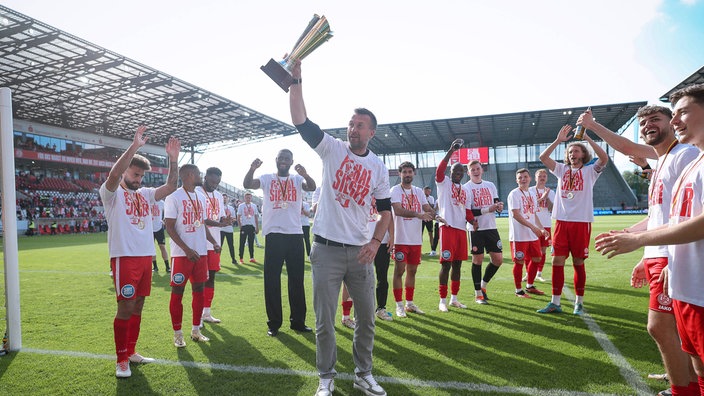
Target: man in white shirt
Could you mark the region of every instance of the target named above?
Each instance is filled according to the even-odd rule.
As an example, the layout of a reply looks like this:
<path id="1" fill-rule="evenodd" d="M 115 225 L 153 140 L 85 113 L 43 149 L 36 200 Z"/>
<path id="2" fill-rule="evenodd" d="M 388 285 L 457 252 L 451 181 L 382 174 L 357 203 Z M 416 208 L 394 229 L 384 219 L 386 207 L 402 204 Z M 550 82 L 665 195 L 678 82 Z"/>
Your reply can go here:
<path id="1" fill-rule="evenodd" d="M 163 221 L 163 215 L 164 201 L 160 200 L 151 206 L 151 210 L 153 231 L 153 235 L 158 247 L 165 265 L 165 269 L 167 273 L 170 273 L 169 257 L 165 247 L 165 233 Z M 156 256 L 153 256 L 152 262 L 153 268 L 153 272 L 157 272 L 158 268 L 156 260 Z"/>
<path id="2" fill-rule="evenodd" d="M 542 295 L 545 294 L 533 285 L 537 270 L 537 265 L 540 260 L 540 244 L 539 237 L 545 236 L 546 232 L 536 215 L 537 197 L 529 188 L 530 182 L 530 172 L 525 168 L 516 170 L 516 179 L 518 187 L 510 192 L 507 199 L 509 214 L 509 237 L 512 259 L 514 263 L 513 274 L 515 286 L 515 296 L 522 298 L 529 298 L 531 294 Z M 527 274 L 528 272 L 526 291 L 522 287 L 522 272 L 527 260 Z"/>
<path id="3" fill-rule="evenodd" d="M 233 230 L 233 224 L 229 224 L 221 228 L 221 247 L 227 243 L 229 252 L 231 259 L 232 264 L 236 264 L 235 251 L 234 253 Z M 225 216 L 236 220 L 236 211 L 232 204 L 229 195 L 223 194 L 223 200 L 225 204 Z"/>
<path id="4" fill-rule="evenodd" d="M 676 139 L 674 129 L 670 124 L 673 112 L 667 107 L 652 105 L 641 107 L 637 112 L 640 134 L 645 144 L 636 143 L 609 130 L 594 120 L 590 111 L 585 112 L 577 122 L 594 132 L 616 150 L 625 155 L 654 159 L 658 158 L 658 162 L 652 175 L 648 196 L 649 200 L 648 217 L 624 230 L 633 232 L 656 229 L 669 223 L 671 201 L 676 181 L 686 168 L 699 154 L 699 149 L 688 144 L 682 144 Z M 645 246 L 643 259 L 633 268 L 631 283 L 632 287 L 641 287 L 648 283 L 650 295 L 647 326 L 649 333 L 658 346 L 671 387 L 685 387 L 697 380 L 689 356 L 682 350 L 671 299 L 662 280 L 662 273 L 667 267 L 669 262 L 668 245 Z"/>
<path id="5" fill-rule="evenodd" d="M 292 75 L 294 84 L 290 88 L 290 105 L 292 120 L 304 140 L 313 148 L 323 161 L 323 176 L 320 200 L 314 223 L 314 243 L 311 253 L 314 305 L 316 316 L 316 364 L 320 378 L 316 396 L 330 396 L 334 390 L 336 348 L 334 321 L 340 287 L 344 281 L 355 304 L 356 325 L 353 340 L 353 355 L 355 366 L 354 387 L 368 395 L 385 396 L 386 392 L 376 381 L 372 374 L 372 354 L 375 331 L 374 311 L 374 270 L 371 263 L 377 252 L 391 217 L 388 170 L 381 160 L 366 147 L 376 132 L 376 117 L 367 109 L 357 108 L 348 125 L 348 141 L 344 142 L 324 133 L 318 126 L 308 119 L 302 95 L 300 60 L 293 65 Z M 371 236 L 367 231 L 367 220 L 372 197 L 376 198 L 377 208 L 381 218 Z"/>
<path id="6" fill-rule="evenodd" d="M 302 237 L 303 233 L 300 219 L 303 191 L 314 191 L 316 187 L 315 181 L 308 175 L 304 167 L 298 163 L 295 167 L 297 175 L 292 175 L 288 172 L 293 164 L 293 155 L 290 150 L 284 149 L 279 151 L 275 160 L 277 169 L 276 173 L 266 173 L 257 178 L 252 177 L 263 162 L 258 158 L 253 161 L 244 179 L 243 186 L 249 189 L 262 189 L 264 194 L 263 199 L 263 217 L 262 226 L 265 239 L 264 280 L 264 291 L 267 316 L 268 336 L 276 337 L 283 322 L 281 295 L 281 274 L 284 263 L 286 264 L 288 279 L 288 294 L 290 310 L 290 329 L 301 332 L 309 332 L 313 330 L 304 323 L 307 310 L 305 297 L 304 278 L 304 246 Z"/>
<path id="7" fill-rule="evenodd" d="M 243 258 L 245 242 L 247 243 L 250 256 L 250 263 L 255 263 L 256 261 L 254 257 L 254 238 L 259 229 L 259 211 L 256 204 L 252 203 L 252 193 L 246 192 L 244 198 L 245 201 L 238 206 L 237 211 L 237 218 L 240 229 L 239 252 L 239 256 L 240 264 L 244 264 Z"/>
<path id="8" fill-rule="evenodd" d="M 145 299 L 151 292 L 151 259 L 156 253 L 153 241 L 153 230 L 150 207 L 173 192 L 177 185 L 177 163 L 180 150 L 180 141 L 172 136 L 166 145 L 166 150 L 169 160 L 169 174 L 165 184 L 157 188 L 140 187 L 146 171 L 151 169 L 149 160 L 135 153 L 148 141 L 145 126 L 139 126 L 132 143 L 112 167 L 105 182 L 100 186 L 100 196 L 105 208 L 106 219 L 109 223 L 108 234 L 108 244 L 111 268 L 114 279 L 117 298 L 117 311 L 113 324 L 114 338 L 117 357 L 116 376 L 122 378 L 131 376 L 130 363 L 149 363 L 155 360 L 143 357 L 135 351 L 141 324 L 141 315 Z"/>
<path id="9" fill-rule="evenodd" d="M 171 293 L 169 308 L 174 336 L 174 344 L 178 349 L 186 346 L 182 330 L 183 308 L 182 301 L 186 283 L 190 280 L 192 288 L 192 322 L 191 339 L 197 342 L 206 342 L 210 339 L 203 335 L 200 330 L 204 303 L 204 286 L 208 276 L 208 241 L 212 244 L 216 252 L 220 253 L 220 247 L 205 225 L 207 218 L 207 206 L 206 197 L 195 189 L 200 179 L 200 173 L 198 167 L 192 164 L 186 164 L 181 167 L 179 174 L 183 186 L 167 197 L 165 204 L 165 219 L 166 229 L 169 234 L 172 260 Z"/>
<path id="10" fill-rule="evenodd" d="M 394 231 L 394 257 L 395 263 L 393 279 L 393 292 L 397 306 L 396 311 L 397 317 L 402 318 L 407 317 L 406 312 L 425 314 L 413 301 L 415 289 L 415 276 L 421 261 L 422 233 L 422 221 L 430 221 L 435 217 L 434 212 L 426 200 L 425 195 L 420 188 L 412 185 L 416 167 L 410 162 L 406 161 L 399 165 L 398 171 L 403 182 L 391 188 L 391 203 L 393 211 Z M 405 287 L 406 297 L 406 304 L 403 303 L 403 287 Z M 405 283 L 403 281 L 403 273 L 407 271 Z"/>
<path id="11" fill-rule="evenodd" d="M 564 283 L 564 268 L 567 257 L 571 254 L 575 273 L 574 284 L 576 298 L 573 313 L 580 316 L 583 312 L 583 300 L 586 282 L 585 259 L 588 258 L 591 232 L 591 224 L 593 220 L 593 187 L 609 159 L 608 154 L 585 133 L 584 138 L 598 156 L 598 161 L 589 165 L 592 155 L 584 144 L 578 142 L 568 143 L 565 153 L 564 164 L 556 162 L 550 156 L 557 146 L 569 140 L 572 127 L 567 124 L 561 128 L 555 141 L 541 153 L 540 160 L 558 179 L 556 199 L 553 209 L 553 217 L 556 221 L 555 231 L 553 239 L 552 282 L 552 300 L 545 308 L 538 310 L 538 313 L 561 313 L 561 296 Z"/>
<path id="12" fill-rule="evenodd" d="M 430 221 L 422 221 L 422 229 L 427 229 L 428 237 L 429 242 L 431 247 L 431 251 L 427 254 L 430 256 L 437 256 L 436 250 L 439 239 L 439 225 L 431 219 Z M 435 211 L 437 210 L 435 199 L 431 194 L 432 190 L 430 186 L 425 186 L 423 190 L 427 201 L 431 208 Z"/>
<path id="13" fill-rule="evenodd" d="M 536 207 L 536 215 L 541 224 L 545 227 L 547 234 L 540 236 L 541 252 L 541 259 L 537 266 L 536 280 L 545 282 L 542 273 L 546 259 L 547 249 L 552 243 L 551 237 L 552 233 L 552 211 L 555 199 L 555 192 L 546 185 L 548 178 L 548 173 L 546 169 L 538 169 L 535 173 L 536 185 L 529 188 L 537 196 L 538 200 Z"/>

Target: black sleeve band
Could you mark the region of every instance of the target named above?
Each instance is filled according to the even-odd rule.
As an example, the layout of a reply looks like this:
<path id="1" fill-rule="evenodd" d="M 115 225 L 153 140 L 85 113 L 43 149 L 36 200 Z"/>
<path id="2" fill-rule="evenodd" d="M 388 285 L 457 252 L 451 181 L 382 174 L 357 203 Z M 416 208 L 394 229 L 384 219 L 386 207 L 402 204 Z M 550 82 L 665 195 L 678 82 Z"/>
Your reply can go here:
<path id="1" fill-rule="evenodd" d="M 296 126 L 296 128 L 299 132 L 304 141 L 312 148 L 315 149 L 320 143 L 324 137 L 324 133 L 318 125 L 306 118 L 306 121 L 302 124 Z"/>
<path id="2" fill-rule="evenodd" d="M 379 212 L 386 211 L 390 211 L 391 209 L 391 205 L 390 198 L 385 198 L 387 199 L 379 199 L 376 201 L 377 211 Z"/>

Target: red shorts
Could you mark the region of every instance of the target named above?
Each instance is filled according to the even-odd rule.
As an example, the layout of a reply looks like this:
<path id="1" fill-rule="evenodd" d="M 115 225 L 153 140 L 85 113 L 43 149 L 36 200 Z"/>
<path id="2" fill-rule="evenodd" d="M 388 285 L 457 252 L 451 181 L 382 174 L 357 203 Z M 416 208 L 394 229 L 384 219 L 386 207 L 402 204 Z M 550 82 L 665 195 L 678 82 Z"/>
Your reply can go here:
<path id="1" fill-rule="evenodd" d="M 200 259 L 194 263 L 184 256 L 172 257 L 171 280 L 170 284 L 172 287 L 177 286 L 184 286 L 190 278 L 192 284 L 205 282 L 208 278 L 208 260 L 207 256 L 200 256 Z"/>
<path id="2" fill-rule="evenodd" d="M 657 281 L 661 273 L 668 264 L 668 257 L 661 257 L 659 258 L 643 258 L 646 279 L 649 284 L 650 297 L 649 302 L 649 309 L 654 311 L 674 314 L 672 306 L 672 300 L 663 289 L 664 283 Z"/>
<path id="3" fill-rule="evenodd" d="M 589 249 L 591 234 L 591 223 L 585 222 L 573 222 L 556 220 L 556 223 L 553 241 L 553 249 L 552 256 L 563 256 L 567 257 L 571 254 L 573 258 L 579 258 L 586 259 L 589 255 Z"/>
<path id="4" fill-rule="evenodd" d="M 421 262 L 421 245 L 394 245 L 394 259 L 396 262 L 409 264 L 412 265 L 419 265 Z"/>
<path id="5" fill-rule="evenodd" d="M 548 232 L 548 236 L 547 238 L 541 235 L 539 238 L 541 248 L 542 247 L 547 247 L 551 246 L 552 242 L 552 234 L 551 229 L 552 228 L 548 227 L 544 229 Z"/>
<path id="6" fill-rule="evenodd" d="M 439 230 L 440 232 L 441 247 L 440 262 L 462 261 L 467 260 L 468 256 L 468 248 L 467 231 L 453 228 L 453 227 L 442 225 Z"/>
<path id="7" fill-rule="evenodd" d="M 213 250 L 208 250 L 207 254 L 207 258 L 208 270 L 211 271 L 220 271 L 221 268 L 220 263 L 220 253 L 217 253 Z"/>
<path id="8" fill-rule="evenodd" d="M 512 255 L 512 259 L 515 264 L 519 264 L 521 262 L 525 262 L 526 258 L 532 259 L 533 258 L 540 258 L 542 255 L 539 239 L 534 241 L 524 241 L 510 242 L 511 253 Z"/>
<path id="9" fill-rule="evenodd" d="M 110 264 L 114 279 L 114 283 L 117 300 L 129 300 L 134 299 L 139 296 L 149 296 L 151 289 L 152 272 L 151 261 L 151 256 L 133 257 L 114 257 L 110 259 Z"/>
<path id="10" fill-rule="evenodd" d="M 677 327 L 681 342 L 681 346 L 683 351 L 689 354 L 698 356 L 700 359 L 704 359 L 704 307 L 691 304 L 676 300 L 673 300 L 673 304 Z"/>

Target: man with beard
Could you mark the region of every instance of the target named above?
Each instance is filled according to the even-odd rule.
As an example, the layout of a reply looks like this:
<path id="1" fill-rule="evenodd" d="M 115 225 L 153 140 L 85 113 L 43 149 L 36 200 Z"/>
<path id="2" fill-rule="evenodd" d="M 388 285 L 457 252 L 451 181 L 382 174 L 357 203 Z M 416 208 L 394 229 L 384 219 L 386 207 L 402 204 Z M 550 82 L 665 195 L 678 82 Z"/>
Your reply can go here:
<path id="1" fill-rule="evenodd" d="M 460 288 L 461 268 L 462 262 L 468 258 L 468 241 L 466 227 L 468 223 L 473 225 L 475 219 L 471 209 L 471 203 L 469 197 L 469 192 L 461 183 L 464 173 L 463 165 L 458 162 L 452 166 L 450 180 L 444 175 L 449 160 L 452 155 L 462 145 L 462 139 L 457 139 L 451 145 L 445 156 L 439 163 L 435 177 L 438 195 L 437 201 L 438 207 L 438 216 L 436 220 L 445 224 L 439 227 L 441 248 L 440 260 L 441 268 L 439 274 L 439 290 L 440 300 L 438 308 L 442 312 L 448 312 L 447 294 L 448 290 L 448 280 L 451 280 L 451 299 L 449 305 L 457 308 L 466 309 L 466 305 L 461 303 L 457 297 Z"/>
<path id="2" fill-rule="evenodd" d="M 276 161 L 277 172 L 273 174 L 264 174 L 254 180 L 253 175 L 263 162 L 258 158 L 253 161 L 244 179 L 243 186 L 248 189 L 262 188 L 264 193 L 262 229 L 265 241 L 264 276 L 264 287 L 268 329 L 267 334 L 273 337 L 277 335 L 282 324 L 283 319 L 281 299 L 281 272 L 285 261 L 288 275 L 288 291 L 290 310 L 290 329 L 301 332 L 309 332 L 313 330 L 305 324 L 306 308 L 304 281 L 304 253 L 303 234 L 300 218 L 302 203 L 302 191 L 315 191 L 316 183 L 307 173 L 302 165 L 298 164 L 294 167 L 298 175 L 290 175 L 289 171 L 293 161 L 293 154 L 289 149 L 283 149 L 277 154 Z"/>
<path id="3" fill-rule="evenodd" d="M 394 230 L 394 253 L 395 267 L 393 277 L 393 293 L 397 305 L 396 310 L 397 317 L 406 318 L 406 312 L 421 314 L 425 314 L 413 301 L 415 289 L 415 277 L 417 269 L 421 262 L 422 232 L 422 221 L 431 221 L 434 217 L 434 212 L 426 200 L 423 191 L 418 187 L 411 185 L 415 174 L 415 167 L 412 163 L 405 161 L 399 165 L 399 173 L 403 181 L 391 188 L 391 201 L 393 212 Z M 404 285 L 406 294 L 406 303 L 404 308 L 403 297 Z M 404 271 L 406 274 L 405 285 L 403 279 Z"/>
<path id="4" fill-rule="evenodd" d="M 588 257 L 591 231 L 591 224 L 593 220 L 593 187 L 609 159 L 608 154 L 585 133 L 584 138 L 598 156 L 598 160 L 592 164 L 587 165 L 591 160 L 591 154 L 584 144 L 576 142 L 568 144 L 565 150 L 564 164 L 555 162 L 550 156 L 557 146 L 570 140 L 572 128 L 569 124 L 561 128 L 555 141 L 541 153 L 540 160 L 558 179 L 556 198 L 553 208 L 553 217 L 556 221 L 555 232 L 553 240 L 552 281 L 552 301 L 544 308 L 537 311 L 539 313 L 561 313 L 561 296 L 564 283 L 564 268 L 567 257 L 571 254 L 575 273 L 574 282 L 576 298 L 573 313 L 580 316 L 583 312 L 583 300 L 586 277 L 584 261 Z"/>
<path id="5" fill-rule="evenodd" d="M 205 223 L 211 235 L 215 238 L 220 235 L 221 228 L 231 224 L 232 220 L 231 216 L 226 216 L 225 211 L 225 201 L 223 196 L 217 189 L 221 181 L 222 173 L 220 169 L 215 167 L 210 167 L 206 171 L 203 181 L 195 189 L 206 197 L 206 218 Z M 219 323 L 222 321 L 212 316 L 211 311 L 211 307 L 214 296 L 214 292 L 215 274 L 221 269 L 220 262 L 220 250 L 216 252 L 213 244 L 209 240 L 207 244 L 208 250 L 208 278 L 204 286 L 204 303 L 203 308 L 202 321 L 212 323 Z"/>
<path id="6" fill-rule="evenodd" d="M 617 134 L 595 121 L 590 111 L 583 113 L 578 122 L 595 133 L 615 149 L 625 155 L 645 158 L 658 159 L 650 182 L 648 216 L 641 221 L 625 229 L 626 232 L 636 232 L 655 229 L 669 223 L 670 207 L 676 179 L 681 175 L 688 164 L 698 157 L 699 151 L 695 146 L 679 143 L 671 126 L 672 114 L 671 109 L 661 106 L 649 105 L 641 108 L 637 112 L 640 134 L 645 144 L 639 144 Z M 697 380 L 688 355 L 682 350 L 671 299 L 664 287 L 662 273 L 668 265 L 668 245 L 645 246 L 643 259 L 634 267 L 631 279 L 631 286 L 639 288 L 648 283 L 650 295 L 647 328 L 649 333 L 659 348 L 665 369 L 672 388 L 688 386 Z"/>
<path id="7" fill-rule="evenodd" d="M 210 340 L 200 332 L 204 302 L 204 286 L 208 276 L 208 242 L 213 245 L 215 253 L 220 253 L 220 247 L 204 223 L 208 219 L 206 213 L 207 203 L 205 195 L 196 190 L 196 185 L 200 183 L 200 173 L 198 167 L 192 164 L 186 164 L 178 171 L 183 185 L 165 200 L 165 219 L 166 229 L 169 234 L 172 259 L 171 294 L 169 308 L 174 334 L 174 344 L 178 349 L 186 346 L 182 330 L 183 306 L 182 301 L 186 283 L 190 280 L 192 288 L 192 322 L 191 339 L 197 342 L 206 342 Z"/>
<path id="8" fill-rule="evenodd" d="M 105 208 L 106 218 L 109 223 L 108 237 L 111 271 L 114 275 L 115 289 L 117 296 L 117 312 L 113 321 L 114 338 L 117 357 L 116 378 L 131 377 L 130 363 L 147 363 L 155 361 L 134 352 L 140 330 L 142 312 L 146 295 L 150 295 L 152 273 L 151 259 L 156 253 L 153 241 L 153 230 L 150 207 L 176 190 L 177 184 L 177 163 L 180 150 L 180 141 L 172 136 L 166 145 L 166 151 L 169 161 L 169 174 L 165 184 L 157 188 L 140 187 L 146 171 L 151 169 L 149 159 L 135 153 L 148 141 L 145 126 L 139 126 L 131 144 L 112 167 L 106 181 L 100 186 L 100 196 Z"/>
<path id="9" fill-rule="evenodd" d="M 323 162 L 323 179 L 321 185 L 320 201 L 313 226 L 314 242 L 311 253 L 314 306 L 316 317 L 316 365 L 320 378 L 316 396 L 330 396 L 334 390 L 335 363 L 337 359 L 334 321 L 341 284 L 345 283 L 355 304 L 356 325 L 353 340 L 353 357 L 355 368 L 353 386 L 368 395 L 385 396 L 386 392 L 376 381 L 372 374 L 373 361 L 372 356 L 375 332 L 374 270 L 372 264 L 390 222 L 390 191 L 388 170 L 380 158 L 367 148 L 376 131 L 377 123 L 375 115 L 367 109 L 357 108 L 348 123 L 346 143 L 327 134 L 308 118 L 302 94 L 301 63 L 297 60 L 292 69 L 293 84 L 290 88 L 290 108 L 293 123 L 306 143 L 320 156 Z M 368 233 L 367 224 L 372 198 L 376 198 L 377 211 L 381 217 L 372 233 Z"/>

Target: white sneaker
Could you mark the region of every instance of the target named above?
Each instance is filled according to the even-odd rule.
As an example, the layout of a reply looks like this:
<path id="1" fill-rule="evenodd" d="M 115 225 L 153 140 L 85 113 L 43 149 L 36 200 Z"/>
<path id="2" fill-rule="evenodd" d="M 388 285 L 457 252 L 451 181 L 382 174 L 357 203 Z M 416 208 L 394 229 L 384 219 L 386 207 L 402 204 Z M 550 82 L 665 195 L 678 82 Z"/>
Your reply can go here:
<path id="1" fill-rule="evenodd" d="M 440 312 L 447 312 L 449 311 L 446 303 L 440 302 L 438 307 Z"/>
<path id="2" fill-rule="evenodd" d="M 366 395 L 371 396 L 386 396 L 387 394 L 383 388 L 379 385 L 373 377 L 372 374 L 369 374 L 364 377 L 360 377 L 355 375 L 353 387 L 361 391 Z"/>
<path id="3" fill-rule="evenodd" d="M 427 255 L 432 256 L 437 256 L 437 252 L 433 250 Z"/>
<path id="4" fill-rule="evenodd" d="M 200 332 L 200 330 L 193 330 L 191 333 L 191 339 L 197 342 L 207 342 L 211 340 Z"/>
<path id="5" fill-rule="evenodd" d="M 184 340 L 183 334 L 177 334 L 175 335 L 174 336 L 174 345 L 178 348 L 182 348 L 186 346 L 186 344 Z"/>
<path id="6" fill-rule="evenodd" d="M 334 379 L 330 378 L 326 379 L 321 378 L 319 381 L 319 386 L 316 391 L 315 396 L 332 396 L 334 391 Z"/>
<path id="7" fill-rule="evenodd" d="M 405 310 L 403 306 L 398 306 L 397 304 L 396 311 L 396 316 L 400 318 L 406 318 L 407 316 Z"/>
<path id="8" fill-rule="evenodd" d="M 407 304 L 405 307 L 405 311 L 408 312 L 415 313 L 420 315 L 424 315 L 426 313 L 425 312 L 421 310 L 418 306 L 412 303 L 411 304 Z"/>
<path id="9" fill-rule="evenodd" d="M 546 281 L 541 275 L 537 275 L 535 279 L 542 282 L 546 282 Z"/>
<path id="10" fill-rule="evenodd" d="M 130 356 L 129 357 L 129 362 L 134 363 L 138 363 L 143 364 L 152 363 L 156 361 L 154 358 L 151 358 L 145 357 L 138 353 L 135 353 Z"/>
<path id="11" fill-rule="evenodd" d="M 523 282 L 527 281 L 528 277 L 527 273 L 526 275 L 525 273 L 523 277 L 522 276 L 522 280 Z"/>
<path id="12" fill-rule="evenodd" d="M 468 307 L 464 304 L 463 304 L 457 300 L 455 301 L 450 302 L 450 306 L 457 308 L 464 309 L 465 309 Z"/>
<path id="13" fill-rule="evenodd" d="M 387 312 L 385 308 L 381 308 L 377 310 L 376 313 L 377 318 L 387 321 L 393 321 L 393 318 L 389 312 Z"/>
<path id="14" fill-rule="evenodd" d="M 131 376 L 131 371 L 129 365 L 129 359 L 128 361 L 118 362 L 116 365 L 116 377 L 119 378 L 127 378 Z"/>
<path id="15" fill-rule="evenodd" d="M 213 316 L 209 314 L 207 315 L 203 315 L 202 317 L 202 321 L 210 323 L 221 323 L 221 320 L 213 317 Z"/>
<path id="16" fill-rule="evenodd" d="M 347 327 L 351 329 L 355 329 L 356 327 L 356 322 L 351 318 L 343 318 L 341 322 L 343 326 Z"/>
<path id="17" fill-rule="evenodd" d="M 488 303 L 483 296 L 476 296 L 475 299 L 475 303 L 482 305 L 488 305 Z"/>

